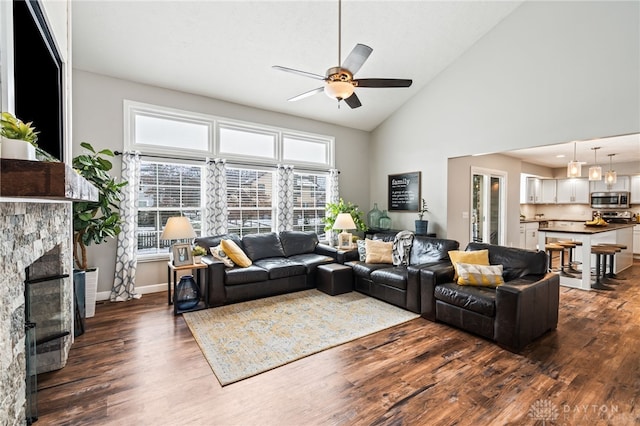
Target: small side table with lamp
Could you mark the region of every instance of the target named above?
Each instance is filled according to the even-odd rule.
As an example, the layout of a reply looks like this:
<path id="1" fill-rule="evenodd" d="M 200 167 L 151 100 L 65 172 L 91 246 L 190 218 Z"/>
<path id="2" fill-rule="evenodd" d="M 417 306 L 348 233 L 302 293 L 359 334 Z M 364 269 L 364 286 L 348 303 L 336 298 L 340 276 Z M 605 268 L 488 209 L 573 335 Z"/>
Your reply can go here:
<path id="1" fill-rule="evenodd" d="M 206 265 L 200 264 L 194 264 L 191 249 L 191 243 L 173 243 L 171 247 L 171 259 L 167 264 L 168 305 L 174 304 L 174 314 L 207 308 L 207 298 L 204 294 L 204 300 L 200 300 L 203 295 L 201 291 L 202 285 L 201 274 Z M 183 216 L 176 216 L 168 219 L 160 239 L 167 240 L 192 240 L 196 235 L 188 218 Z M 194 280 L 192 275 L 184 275 L 177 283 L 177 272 L 186 270 L 195 271 L 196 279 Z M 173 288 L 173 299 L 172 296 L 172 286 Z"/>

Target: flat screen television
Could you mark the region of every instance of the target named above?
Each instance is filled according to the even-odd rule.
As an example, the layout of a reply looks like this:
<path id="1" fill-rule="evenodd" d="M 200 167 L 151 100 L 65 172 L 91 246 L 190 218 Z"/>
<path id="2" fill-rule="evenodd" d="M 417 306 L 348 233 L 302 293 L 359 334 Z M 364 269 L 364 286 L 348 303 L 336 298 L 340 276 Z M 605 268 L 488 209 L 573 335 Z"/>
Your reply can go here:
<path id="1" fill-rule="evenodd" d="M 37 143 L 39 147 L 59 160 L 64 161 L 63 79 L 63 63 L 45 19 L 42 7 L 37 0 L 13 0 L 13 7 L 15 104 L 15 115 L 25 122 L 32 122 L 39 134 Z"/>

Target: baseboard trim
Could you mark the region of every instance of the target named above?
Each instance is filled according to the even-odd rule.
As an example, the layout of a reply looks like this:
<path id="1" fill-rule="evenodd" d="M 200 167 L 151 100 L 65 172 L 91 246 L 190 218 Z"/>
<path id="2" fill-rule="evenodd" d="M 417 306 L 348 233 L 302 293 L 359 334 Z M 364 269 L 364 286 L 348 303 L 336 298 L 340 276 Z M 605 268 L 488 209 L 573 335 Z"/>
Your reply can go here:
<path id="1" fill-rule="evenodd" d="M 144 294 L 160 292 L 167 290 L 167 284 L 166 283 L 162 284 L 156 284 L 144 286 L 136 286 L 136 292 L 139 294 Z M 107 301 L 110 299 L 111 291 L 103 291 L 97 293 L 96 300 L 99 301 Z"/>

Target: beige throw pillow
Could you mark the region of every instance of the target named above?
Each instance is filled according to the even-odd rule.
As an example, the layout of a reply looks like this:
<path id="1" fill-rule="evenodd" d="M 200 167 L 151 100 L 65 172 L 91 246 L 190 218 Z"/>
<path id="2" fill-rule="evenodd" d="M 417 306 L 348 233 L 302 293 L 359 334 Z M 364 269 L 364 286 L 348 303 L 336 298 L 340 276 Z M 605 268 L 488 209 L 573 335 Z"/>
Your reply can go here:
<path id="1" fill-rule="evenodd" d="M 393 243 L 392 241 L 386 242 L 379 240 L 373 240 L 367 239 L 365 241 L 366 259 L 366 263 L 379 263 L 392 264 L 392 257 Z"/>
<path id="2" fill-rule="evenodd" d="M 221 247 L 228 257 L 237 265 L 241 267 L 247 267 L 252 265 L 252 262 L 243 251 L 237 244 L 231 240 L 227 239 L 223 239 L 220 244 Z"/>
<path id="3" fill-rule="evenodd" d="M 229 258 L 222 248 L 220 243 L 218 246 L 209 248 L 212 255 L 215 259 L 223 262 L 227 267 L 231 267 L 235 266 L 235 265 L 231 258 Z"/>

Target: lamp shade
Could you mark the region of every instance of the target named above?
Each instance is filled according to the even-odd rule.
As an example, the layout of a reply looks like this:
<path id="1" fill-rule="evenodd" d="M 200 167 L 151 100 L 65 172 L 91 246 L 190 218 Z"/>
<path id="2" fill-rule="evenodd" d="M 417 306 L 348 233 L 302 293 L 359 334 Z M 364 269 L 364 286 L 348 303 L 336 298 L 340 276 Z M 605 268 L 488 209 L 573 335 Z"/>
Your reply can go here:
<path id="1" fill-rule="evenodd" d="M 352 229 L 356 229 L 356 226 L 352 217 L 350 213 L 339 213 L 337 217 L 333 226 L 333 229 L 348 230 Z"/>
<path id="2" fill-rule="evenodd" d="M 174 240 L 194 238 L 197 237 L 190 222 L 188 218 L 183 216 L 179 216 L 177 217 L 170 217 L 167 221 L 161 237 L 162 240 Z"/>
<path id="3" fill-rule="evenodd" d="M 341 100 L 349 98 L 354 92 L 354 87 L 352 83 L 341 81 L 330 81 L 325 84 L 324 91 L 326 95 L 332 98 Z"/>

